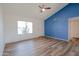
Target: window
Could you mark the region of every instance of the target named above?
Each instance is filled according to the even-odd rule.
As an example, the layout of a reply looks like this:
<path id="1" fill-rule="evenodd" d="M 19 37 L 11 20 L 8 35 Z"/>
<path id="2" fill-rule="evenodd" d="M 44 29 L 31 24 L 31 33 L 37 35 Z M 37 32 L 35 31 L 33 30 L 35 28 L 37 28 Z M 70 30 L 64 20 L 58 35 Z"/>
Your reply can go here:
<path id="1" fill-rule="evenodd" d="M 32 22 L 19 21 L 17 22 L 18 28 L 18 35 L 21 35 L 27 33 L 32 33 L 33 30 L 32 25 L 33 25 Z"/>

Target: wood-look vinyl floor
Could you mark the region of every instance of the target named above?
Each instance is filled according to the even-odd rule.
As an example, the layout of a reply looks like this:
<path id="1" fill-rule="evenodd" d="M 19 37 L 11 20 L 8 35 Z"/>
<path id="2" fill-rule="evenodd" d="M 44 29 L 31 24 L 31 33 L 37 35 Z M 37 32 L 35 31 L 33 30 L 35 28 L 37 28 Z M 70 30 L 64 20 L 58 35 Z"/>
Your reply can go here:
<path id="1" fill-rule="evenodd" d="M 6 45 L 4 51 L 3 56 L 70 56 L 74 55 L 78 56 L 79 55 L 79 51 L 78 48 L 79 50 L 79 45 L 74 45 L 70 42 L 66 42 L 59 40 L 54 39 L 45 37 L 37 37 L 39 38 L 35 38 L 28 40 L 19 42 L 11 43 L 10 43 Z"/>

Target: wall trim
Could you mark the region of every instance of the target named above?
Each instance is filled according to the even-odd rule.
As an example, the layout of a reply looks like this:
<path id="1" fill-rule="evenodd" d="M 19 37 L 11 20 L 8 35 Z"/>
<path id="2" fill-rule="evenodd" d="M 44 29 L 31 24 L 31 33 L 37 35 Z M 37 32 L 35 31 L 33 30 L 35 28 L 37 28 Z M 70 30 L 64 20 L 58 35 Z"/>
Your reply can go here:
<path id="1" fill-rule="evenodd" d="M 41 35 L 39 36 L 27 39 L 20 40 L 12 42 L 5 43 L 7 44 L 5 45 L 12 44 L 25 41 L 31 40 L 36 38 L 45 37 Z"/>
<path id="2" fill-rule="evenodd" d="M 73 18 L 69 18 L 68 23 L 68 40 L 69 40 L 73 39 L 70 37 L 70 31 L 71 33 L 70 28 L 70 21 L 73 20 L 78 20 L 79 18 L 79 17 L 71 17 Z"/>
<path id="3" fill-rule="evenodd" d="M 64 41 L 69 42 L 69 40 L 67 40 L 55 37 L 50 36 L 46 36 L 46 37 L 53 38 L 55 39 Z"/>

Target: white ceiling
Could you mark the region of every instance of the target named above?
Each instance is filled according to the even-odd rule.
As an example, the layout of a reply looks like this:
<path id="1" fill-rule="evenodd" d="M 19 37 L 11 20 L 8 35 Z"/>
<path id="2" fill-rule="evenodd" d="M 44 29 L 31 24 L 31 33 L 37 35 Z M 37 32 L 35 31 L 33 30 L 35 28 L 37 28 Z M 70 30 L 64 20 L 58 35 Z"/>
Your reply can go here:
<path id="1" fill-rule="evenodd" d="M 44 19 L 44 20 L 55 13 L 61 9 L 68 4 L 66 3 L 41 3 L 43 4 L 39 3 L 23 3 L 25 4 L 21 3 L 15 3 L 17 4 L 8 3 L 10 4 L 7 3 L 2 5 L 4 6 L 4 13 L 12 14 L 16 15 L 15 14 L 19 16 L 22 16 L 28 18 L 42 19 Z M 37 6 L 44 4 L 47 6 L 51 7 L 51 9 L 50 10 L 46 10 L 46 11 L 41 13 L 40 10 L 41 9 Z"/>

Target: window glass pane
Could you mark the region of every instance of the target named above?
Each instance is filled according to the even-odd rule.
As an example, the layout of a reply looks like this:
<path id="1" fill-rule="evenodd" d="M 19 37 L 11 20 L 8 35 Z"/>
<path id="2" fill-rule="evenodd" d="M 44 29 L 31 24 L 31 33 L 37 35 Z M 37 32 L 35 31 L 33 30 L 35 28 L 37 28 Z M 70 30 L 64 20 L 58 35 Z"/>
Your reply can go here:
<path id="1" fill-rule="evenodd" d="M 32 25 L 33 27 L 32 22 L 19 21 L 17 22 L 18 28 L 18 34 L 23 34 L 28 33 L 32 33 L 33 30 Z"/>

